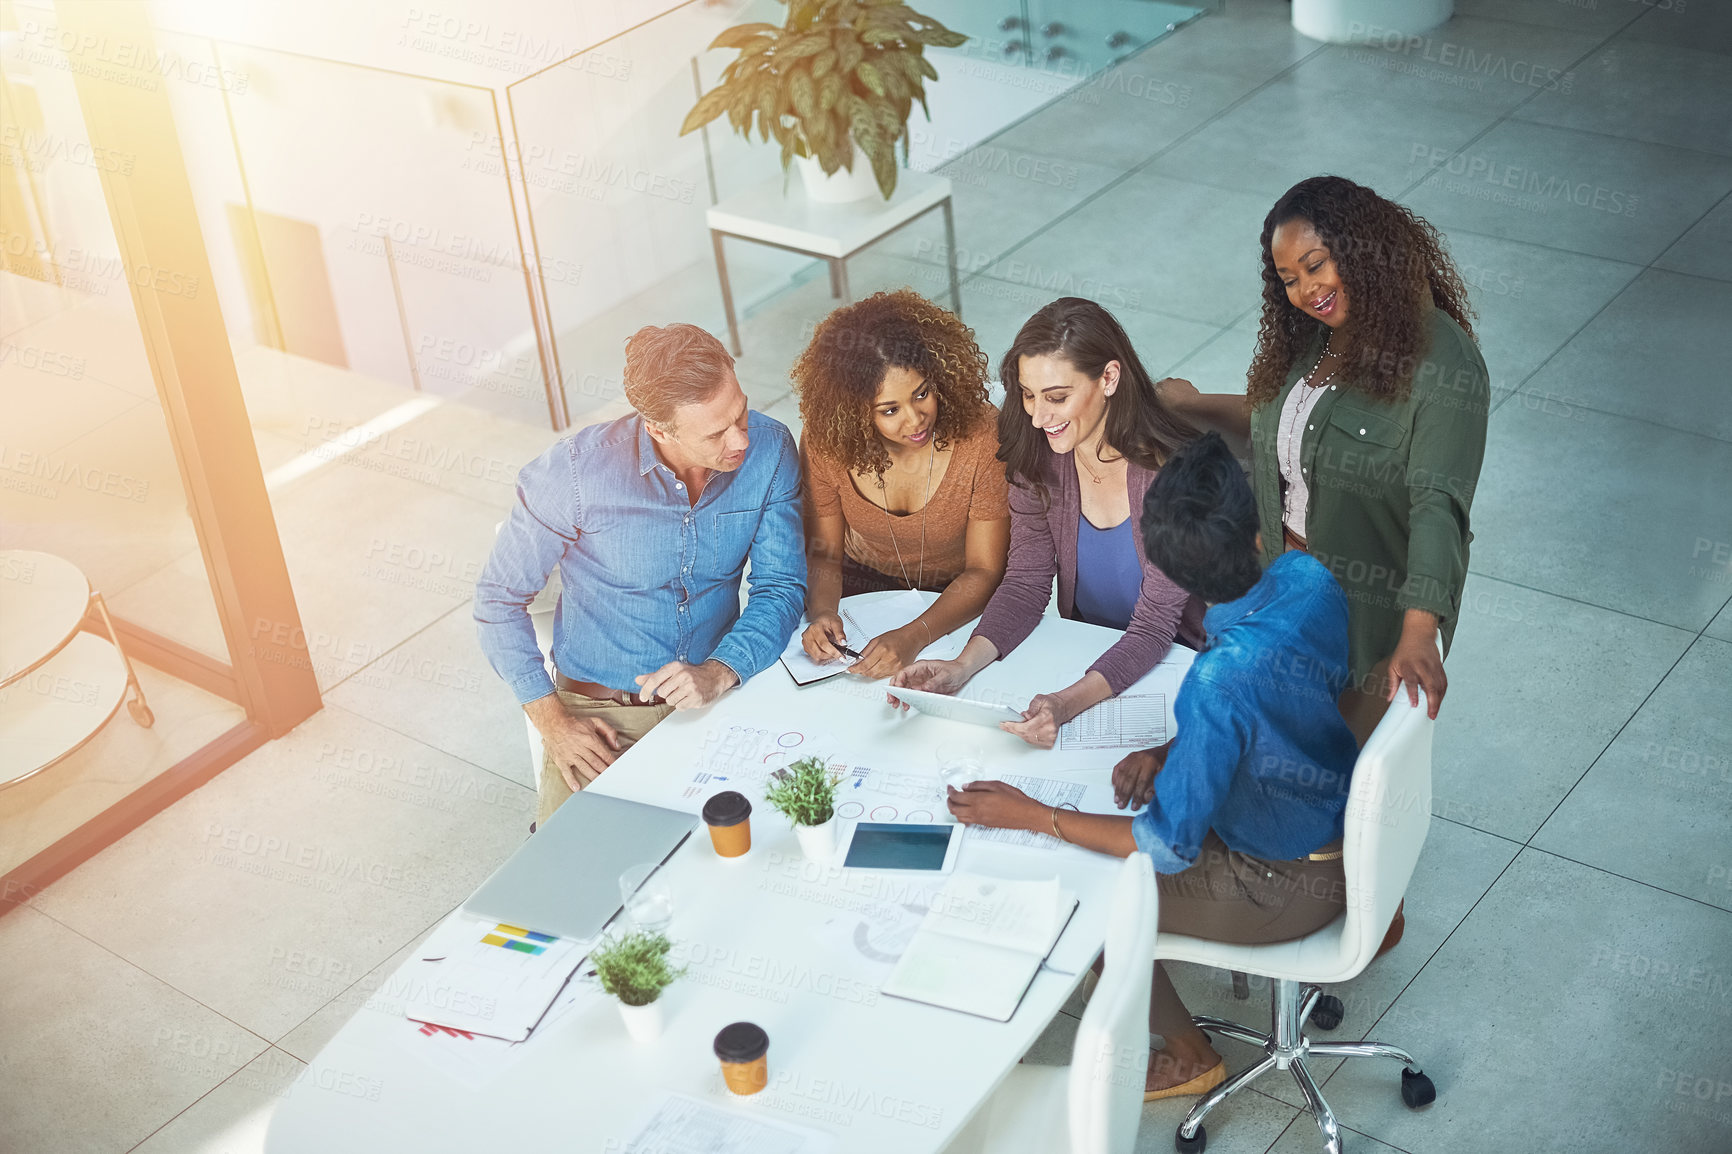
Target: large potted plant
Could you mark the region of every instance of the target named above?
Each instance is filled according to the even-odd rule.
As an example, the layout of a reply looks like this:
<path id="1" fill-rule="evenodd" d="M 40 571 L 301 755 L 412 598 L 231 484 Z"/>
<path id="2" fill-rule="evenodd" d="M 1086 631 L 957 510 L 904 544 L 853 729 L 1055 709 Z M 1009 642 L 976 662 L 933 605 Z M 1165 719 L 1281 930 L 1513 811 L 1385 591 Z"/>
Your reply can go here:
<path id="1" fill-rule="evenodd" d="M 840 777 L 830 771 L 824 759 L 817 757 L 807 757 L 771 774 L 766 797 L 771 806 L 786 816 L 793 825 L 804 855 L 815 862 L 826 862 L 834 855 L 836 843 L 835 797 Z"/>
<path id="2" fill-rule="evenodd" d="M 591 952 L 589 960 L 603 989 L 618 1000 L 619 1011 L 630 1035 L 639 1042 L 653 1041 L 661 1033 L 663 1021 L 660 997 L 664 990 L 686 971 L 670 967 L 668 960 L 671 944 L 664 934 L 637 931 L 606 942 Z"/>
<path id="3" fill-rule="evenodd" d="M 777 139 L 784 171 L 797 160 L 810 198 L 833 202 L 869 196 L 874 185 L 888 200 L 897 182 L 896 144 L 900 141 L 906 162 L 908 143 L 907 121 L 916 100 L 927 113 L 924 84 L 939 74 L 923 54 L 926 47 L 956 47 L 968 39 L 895 0 L 784 0 L 789 10 L 785 24 L 750 23 L 728 28 L 710 46 L 738 50 L 739 56 L 724 69 L 720 84 L 700 98 L 682 123 L 682 136 L 726 114 L 734 129 L 749 140 L 755 122 L 761 140 Z"/>

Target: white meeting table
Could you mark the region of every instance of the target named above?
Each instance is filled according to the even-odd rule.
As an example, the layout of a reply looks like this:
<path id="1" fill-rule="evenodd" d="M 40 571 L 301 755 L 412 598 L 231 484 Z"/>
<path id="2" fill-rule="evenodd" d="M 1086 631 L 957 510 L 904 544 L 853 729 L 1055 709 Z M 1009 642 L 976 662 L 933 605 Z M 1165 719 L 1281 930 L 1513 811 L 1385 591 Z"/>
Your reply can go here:
<path id="1" fill-rule="evenodd" d="M 1081 904 L 1012 1018 L 1004 1023 L 879 995 L 891 966 L 860 945 L 874 910 L 919 904 L 943 879 L 822 868 L 804 860 L 793 832 L 752 786 L 752 851 L 742 859 L 719 859 L 702 824 L 661 870 L 672 891 L 675 915 L 667 932 L 689 972 L 663 995 L 666 1029 L 654 1043 L 632 1042 L 611 999 L 595 988 L 516 1048 L 507 1068 L 470 1080 L 416 1056 L 417 1028 L 390 997 L 390 982 L 324 1047 L 277 1107 L 266 1136 L 269 1154 L 330 1154 L 341 1151 L 476 1151 L 528 1143 L 568 1151 L 619 1154 L 666 1092 L 832 1136 L 829 1150 L 864 1153 L 941 1151 L 1057 1015 L 1103 944 L 1115 862 L 1075 847 L 1010 845 L 967 836 L 956 870 L 1012 878 L 1059 878 Z M 1025 774 L 1102 785 L 1128 748 L 1037 750 L 1004 732 L 898 711 L 884 703 L 884 684 L 846 676 L 799 689 L 778 662 L 706 710 L 673 713 L 589 787 L 607 794 L 697 813 L 706 797 L 730 784 L 693 781 L 705 748 L 739 725 L 788 734 L 790 759 L 815 751 L 878 770 L 923 774 L 931 780 L 931 808 L 940 805 L 935 748 L 958 739 L 982 748 L 986 776 Z M 1112 631 L 1048 616 L 1011 656 L 976 675 L 965 695 L 1017 699 L 1069 685 L 1117 637 Z M 769 1032 L 769 1087 L 740 1099 L 725 1091 L 711 1044 L 722 1025 L 752 1020 Z M 1193 652 L 1181 646 L 1127 694 L 1163 692 L 1168 712 Z M 958 650 L 971 625 L 939 643 Z"/>

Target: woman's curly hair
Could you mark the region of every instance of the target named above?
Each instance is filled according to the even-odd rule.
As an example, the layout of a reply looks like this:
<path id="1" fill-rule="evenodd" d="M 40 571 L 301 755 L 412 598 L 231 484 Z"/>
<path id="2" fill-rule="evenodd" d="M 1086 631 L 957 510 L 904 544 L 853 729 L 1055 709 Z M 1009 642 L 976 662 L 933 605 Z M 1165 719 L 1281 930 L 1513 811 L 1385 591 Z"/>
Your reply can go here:
<path id="1" fill-rule="evenodd" d="M 1348 295 L 1350 326 L 1341 379 L 1381 399 L 1405 397 L 1428 340 L 1423 304 L 1428 299 L 1451 316 L 1472 337 L 1472 312 L 1463 280 L 1448 255 L 1439 232 L 1424 219 L 1366 187 L 1337 176 L 1318 176 L 1301 181 L 1282 195 L 1265 218 L 1261 235 L 1263 304 L 1257 348 L 1249 370 L 1247 395 L 1254 408 L 1278 398 L 1291 368 L 1323 325 L 1290 303 L 1270 249 L 1276 227 L 1299 218 L 1310 223 L 1329 250 Z"/>
<path id="2" fill-rule="evenodd" d="M 973 432 L 993 411 L 987 392 L 988 359 L 978 346 L 972 330 L 955 315 L 909 289 L 877 293 L 831 312 L 817 327 L 813 338 L 792 366 L 807 449 L 856 472 L 882 475 L 891 461 L 873 423 L 872 407 L 887 371 L 895 366 L 916 372 L 937 389 L 938 407 L 932 443 L 940 449 Z"/>

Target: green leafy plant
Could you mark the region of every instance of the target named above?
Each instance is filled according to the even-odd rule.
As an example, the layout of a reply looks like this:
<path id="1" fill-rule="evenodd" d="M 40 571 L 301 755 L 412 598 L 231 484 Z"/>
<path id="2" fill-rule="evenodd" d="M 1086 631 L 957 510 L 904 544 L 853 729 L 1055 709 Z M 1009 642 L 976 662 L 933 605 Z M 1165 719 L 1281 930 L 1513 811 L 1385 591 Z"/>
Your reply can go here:
<path id="1" fill-rule="evenodd" d="M 893 193 L 897 178 L 895 147 L 900 140 L 906 162 L 908 145 L 907 122 L 915 100 L 928 115 L 923 83 L 937 78 L 937 71 L 924 55 L 925 47 L 957 47 L 969 38 L 895 0 L 785 0 L 789 13 L 782 27 L 766 23 L 740 24 L 721 33 L 709 47 L 739 50 L 739 56 L 724 69 L 719 86 L 702 96 L 684 119 L 681 136 L 725 114 L 736 132 L 749 139 L 755 121 L 761 139 L 777 138 L 785 171 L 794 156 L 814 157 L 826 175 L 853 166 L 851 139 L 870 162 L 878 187 L 887 200 Z"/>
<path id="2" fill-rule="evenodd" d="M 799 826 L 819 826 L 830 820 L 834 814 L 836 793 L 840 777 L 830 771 L 823 758 L 808 757 L 795 762 L 771 775 L 766 797 L 769 804 Z"/>
<path id="3" fill-rule="evenodd" d="M 606 943 L 592 951 L 589 959 L 604 990 L 627 1006 L 643 1006 L 655 1002 L 666 987 L 685 973 L 685 968 L 675 969 L 667 963 L 672 944 L 664 934 L 638 931 Z"/>

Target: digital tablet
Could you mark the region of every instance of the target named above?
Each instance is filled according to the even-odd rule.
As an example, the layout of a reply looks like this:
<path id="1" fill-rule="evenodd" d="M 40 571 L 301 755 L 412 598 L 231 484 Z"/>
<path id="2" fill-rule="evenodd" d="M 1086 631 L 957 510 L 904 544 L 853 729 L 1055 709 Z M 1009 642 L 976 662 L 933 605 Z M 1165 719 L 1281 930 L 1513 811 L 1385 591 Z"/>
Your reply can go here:
<path id="1" fill-rule="evenodd" d="M 949 873 L 953 868 L 962 843 L 964 827 L 960 824 L 930 824 L 857 822 L 840 847 L 839 860 L 844 869 Z"/>
<path id="2" fill-rule="evenodd" d="M 991 703 L 904 687 L 890 686 L 885 689 L 888 695 L 925 714 L 949 720 L 996 728 L 1001 722 L 1022 720 L 1022 711 L 1009 705 Z"/>

